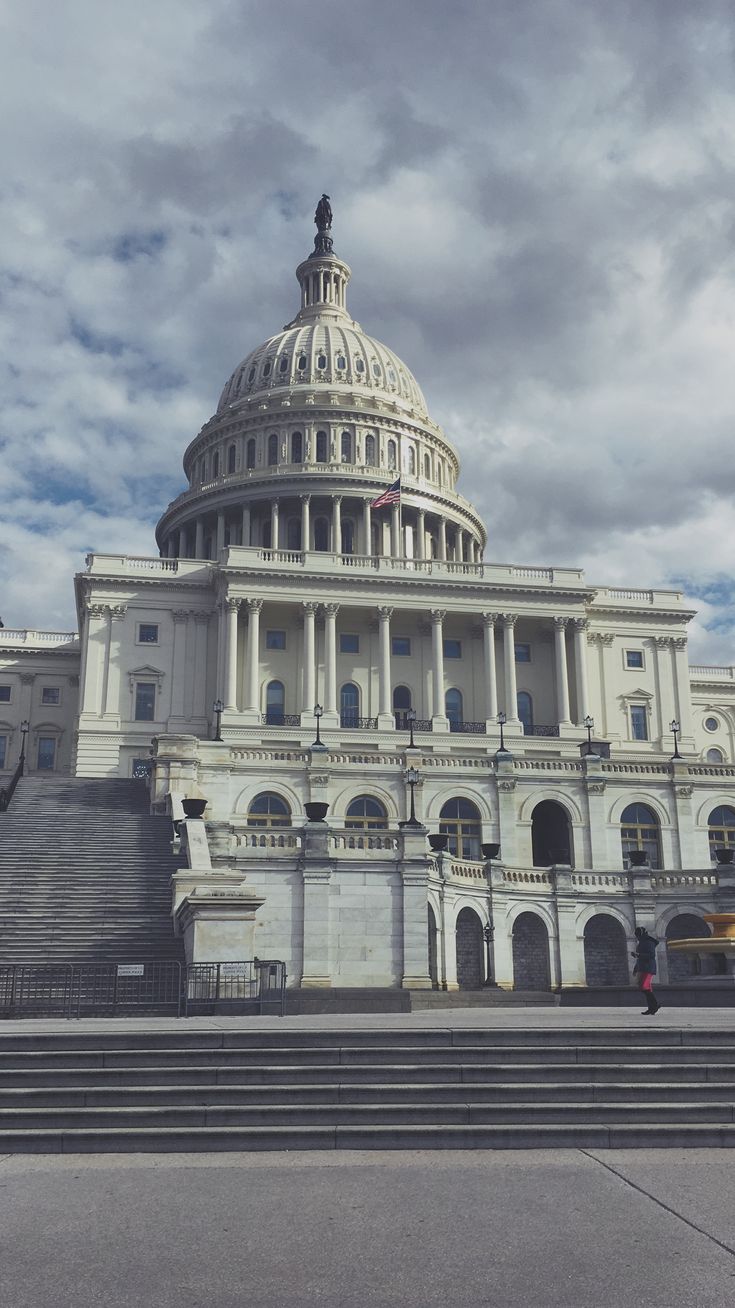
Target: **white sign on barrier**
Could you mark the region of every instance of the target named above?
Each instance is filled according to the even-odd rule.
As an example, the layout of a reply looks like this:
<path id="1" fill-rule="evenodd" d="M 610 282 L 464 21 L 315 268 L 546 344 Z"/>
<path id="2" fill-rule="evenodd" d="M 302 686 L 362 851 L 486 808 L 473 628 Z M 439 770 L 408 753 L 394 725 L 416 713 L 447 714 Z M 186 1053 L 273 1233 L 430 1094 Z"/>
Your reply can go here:
<path id="1" fill-rule="evenodd" d="M 132 964 L 128 965 L 117 965 L 117 977 L 135 977 L 144 975 L 144 964 Z"/>
<path id="2" fill-rule="evenodd" d="M 239 962 L 233 962 L 229 963 L 220 963 L 220 977 L 242 977 L 246 976 L 247 964 Z"/>

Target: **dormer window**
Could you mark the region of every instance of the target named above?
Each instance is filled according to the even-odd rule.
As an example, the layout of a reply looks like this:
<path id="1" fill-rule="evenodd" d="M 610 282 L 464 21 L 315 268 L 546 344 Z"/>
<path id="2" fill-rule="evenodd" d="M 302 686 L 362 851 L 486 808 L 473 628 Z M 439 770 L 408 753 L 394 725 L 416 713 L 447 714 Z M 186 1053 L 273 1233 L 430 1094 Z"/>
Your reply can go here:
<path id="1" fill-rule="evenodd" d="M 379 379 L 381 375 L 381 371 L 380 367 L 377 363 L 373 363 L 373 374 L 376 379 Z"/>
<path id="2" fill-rule="evenodd" d="M 297 363 L 297 369 L 300 371 L 304 371 L 307 366 L 307 361 L 306 356 L 302 354 L 299 357 Z"/>
<path id="3" fill-rule="evenodd" d="M 346 367 L 346 360 L 344 356 L 338 355 L 336 363 L 337 369 L 344 370 Z"/>
<path id="4" fill-rule="evenodd" d="M 363 359 L 357 359 L 355 363 L 355 368 L 358 373 L 364 373 L 365 365 Z"/>
<path id="5" fill-rule="evenodd" d="M 327 359 L 324 354 L 320 354 L 317 358 L 317 368 L 321 370 L 326 369 L 327 365 Z"/>
<path id="6" fill-rule="evenodd" d="M 256 369 L 254 365 L 250 370 L 248 377 L 248 384 L 252 384 L 255 377 Z"/>
<path id="7" fill-rule="evenodd" d="M 280 359 L 279 369 L 281 373 L 285 373 L 288 369 L 289 363 L 288 357 L 285 356 Z"/>
<path id="8" fill-rule="evenodd" d="M 271 369 L 271 361 L 269 360 L 265 362 L 263 369 L 263 376 L 266 377 L 270 375 Z"/>

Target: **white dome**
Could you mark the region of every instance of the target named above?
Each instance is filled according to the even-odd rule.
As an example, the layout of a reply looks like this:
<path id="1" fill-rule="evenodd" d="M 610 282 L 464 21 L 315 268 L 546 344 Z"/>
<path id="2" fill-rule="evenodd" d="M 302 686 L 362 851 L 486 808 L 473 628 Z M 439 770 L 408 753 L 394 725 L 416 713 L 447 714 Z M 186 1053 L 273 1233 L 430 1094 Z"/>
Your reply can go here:
<path id="1" fill-rule="evenodd" d="M 342 386 L 352 394 L 389 400 L 419 418 L 428 419 L 426 401 L 413 375 L 395 353 L 380 342 L 366 335 L 346 315 L 344 324 L 319 319 L 296 323 L 268 340 L 250 353 L 234 372 L 224 388 L 217 409 L 218 416 L 229 407 L 249 397 L 300 387 L 309 390 L 323 386 L 331 391 Z"/>

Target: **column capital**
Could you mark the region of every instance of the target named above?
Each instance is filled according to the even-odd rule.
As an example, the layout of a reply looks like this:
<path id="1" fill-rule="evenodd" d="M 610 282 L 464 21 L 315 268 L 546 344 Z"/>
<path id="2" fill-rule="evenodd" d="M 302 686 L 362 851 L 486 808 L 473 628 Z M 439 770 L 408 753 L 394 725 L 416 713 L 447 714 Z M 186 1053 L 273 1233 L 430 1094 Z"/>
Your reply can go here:
<path id="1" fill-rule="evenodd" d="M 228 612 L 238 612 L 241 605 L 241 600 L 229 597 L 225 601 L 224 607 Z"/>
<path id="2" fill-rule="evenodd" d="M 378 606 L 378 614 L 381 621 L 389 621 L 394 611 L 392 607 L 386 606 Z"/>
<path id="3" fill-rule="evenodd" d="M 575 631 L 578 632 L 585 632 L 589 627 L 589 619 L 585 617 L 586 618 L 575 618 L 571 620 Z"/>
<path id="4" fill-rule="evenodd" d="M 250 613 L 260 613 L 264 601 L 261 599 L 248 599 L 246 602 L 246 607 Z"/>
<path id="5" fill-rule="evenodd" d="M 494 626 L 500 616 L 498 613 L 492 612 L 483 612 L 482 615 L 483 623 L 486 627 L 490 627 Z"/>
<path id="6" fill-rule="evenodd" d="M 432 623 L 436 625 L 441 625 L 446 615 L 446 610 L 436 609 L 432 609 L 430 612 Z"/>
<path id="7" fill-rule="evenodd" d="M 688 646 L 688 638 L 685 636 L 671 638 L 673 646 L 676 650 L 686 650 Z"/>
<path id="8" fill-rule="evenodd" d="M 189 615 L 190 610 L 184 609 L 176 609 L 172 611 L 172 618 L 175 626 L 185 623 Z"/>
<path id="9" fill-rule="evenodd" d="M 305 612 L 315 614 L 318 609 L 318 603 L 315 601 L 302 601 L 302 606 Z"/>
<path id="10" fill-rule="evenodd" d="M 553 619 L 553 625 L 556 631 L 564 631 L 570 620 L 567 616 L 555 616 Z"/>
<path id="11" fill-rule="evenodd" d="M 515 626 L 518 620 L 518 615 L 516 614 L 503 613 L 499 615 L 501 617 L 503 624 L 506 628 L 511 628 Z"/>
<path id="12" fill-rule="evenodd" d="M 654 639 L 654 643 L 657 649 L 665 649 L 671 646 L 673 642 L 673 638 L 669 636 L 657 636 L 652 639 Z"/>
<path id="13" fill-rule="evenodd" d="M 343 497 L 340 493 L 339 495 L 332 496 L 332 501 L 333 505 L 341 505 Z"/>
<path id="14" fill-rule="evenodd" d="M 112 621 L 119 621 L 123 619 L 127 612 L 127 605 L 124 604 L 120 605 L 108 605 L 107 608 Z"/>
<path id="15" fill-rule="evenodd" d="M 312 497 L 311 493 L 307 493 L 305 494 L 301 494 L 300 497 L 302 503 L 309 503 Z"/>
<path id="16" fill-rule="evenodd" d="M 340 605 L 337 603 L 329 603 L 322 606 L 325 617 L 330 618 L 336 618 L 336 616 L 339 611 Z"/>

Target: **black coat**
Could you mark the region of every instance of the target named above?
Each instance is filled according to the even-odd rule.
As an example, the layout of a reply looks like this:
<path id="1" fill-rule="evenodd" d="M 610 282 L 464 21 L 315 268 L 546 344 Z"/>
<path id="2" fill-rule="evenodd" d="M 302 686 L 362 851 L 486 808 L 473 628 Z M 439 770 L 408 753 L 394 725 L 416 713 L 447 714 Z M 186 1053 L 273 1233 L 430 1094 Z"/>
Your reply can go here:
<path id="1" fill-rule="evenodd" d="M 659 940 L 647 934 L 637 939 L 635 973 L 649 973 L 655 975 L 657 970 L 656 959 L 656 950 Z"/>

